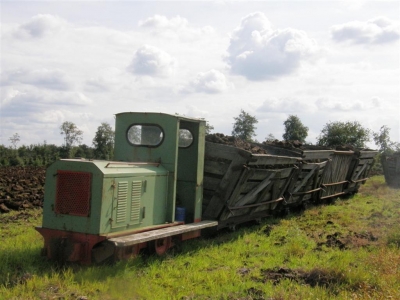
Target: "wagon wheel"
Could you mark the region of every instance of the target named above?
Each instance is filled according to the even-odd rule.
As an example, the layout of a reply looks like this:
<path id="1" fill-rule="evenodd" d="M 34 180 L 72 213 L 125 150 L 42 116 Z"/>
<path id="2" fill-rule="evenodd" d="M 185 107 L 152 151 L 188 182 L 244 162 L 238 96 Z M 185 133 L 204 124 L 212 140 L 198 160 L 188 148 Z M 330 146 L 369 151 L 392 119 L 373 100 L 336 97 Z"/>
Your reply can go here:
<path id="1" fill-rule="evenodd" d="M 150 243 L 150 249 L 156 253 L 157 255 L 161 256 L 165 254 L 167 250 L 171 247 L 171 237 L 163 237 L 165 238 L 158 239 L 151 242 Z"/>

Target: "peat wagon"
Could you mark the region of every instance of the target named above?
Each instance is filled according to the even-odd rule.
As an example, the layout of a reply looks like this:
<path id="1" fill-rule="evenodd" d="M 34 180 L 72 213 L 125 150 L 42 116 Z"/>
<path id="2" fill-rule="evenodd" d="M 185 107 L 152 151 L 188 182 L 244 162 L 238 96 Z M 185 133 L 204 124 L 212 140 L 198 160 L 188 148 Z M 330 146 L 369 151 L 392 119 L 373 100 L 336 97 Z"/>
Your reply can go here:
<path id="1" fill-rule="evenodd" d="M 352 150 L 338 150 L 334 151 L 330 162 L 325 173 L 324 173 L 321 184 L 323 189 L 320 193 L 320 200 L 324 200 L 329 198 L 333 198 L 341 195 L 355 193 L 357 192 L 361 184 L 364 184 L 368 178 L 371 169 L 373 164 L 374 158 L 378 153 L 378 151 L 372 150 L 359 150 L 356 149 Z"/>
<path id="2" fill-rule="evenodd" d="M 329 166 L 331 162 L 331 158 L 334 152 L 333 150 L 302 150 L 302 161 L 291 180 L 291 181 L 285 194 L 286 204 L 292 206 L 306 205 L 311 202 L 317 202 L 322 189 L 323 180 L 327 170 L 329 170 Z"/>
<path id="3" fill-rule="evenodd" d="M 297 165 L 293 175 L 284 194 L 285 201 L 284 202 L 287 208 L 303 205 L 304 206 L 311 202 L 317 202 L 322 189 L 321 185 L 322 185 L 325 173 L 332 160 L 332 157 L 335 151 L 326 147 L 307 145 L 304 146 L 296 141 L 289 141 L 287 142 L 265 142 L 261 145 L 268 153 L 272 152 L 274 148 L 281 148 L 287 152 L 282 155 L 288 155 L 301 158 L 301 163 Z"/>
<path id="4" fill-rule="evenodd" d="M 272 214 L 284 200 L 284 194 L 292 177 L 301 162 L 301 158 L 297 157 L 282 156 L 267 154 L 258 154 L 232 146 L 210 142 L 206 142 L 205 149 L 203 201 L 203 219 L 211 219 L 218 220 L 218 228 L 229 227 L 233 228 L 238 224 L 268 216 Z M 266 151 L 254 146 L 258 153 L 266 153 Z"/>
<path id="5" fill-rule="evenodd" d="M 350 170 L 351 163 L 354 155 L 354 151 L 334 151 L 330 161 L 326 168 L 321 181 L 321 189 L 319 197 L 320 202 L 326 199 L 336 197 L 345 194 L 345 188 L 348 182 L 347 177 Z"/>
<path id="6" fill-rule="evenodd" d="M 375 150 L 355 150 L 351 163 L 347 177 L 348 182 L 344 192 L 349 193 L 357 193 L 361 185 L 365 183 L 369 176 L 371 170 L 374 163 L 374 158 L 379 152 Z"/>
<path id="7" fill-rule="evenodd" d="M 382 154 L 381 160 L 383 168 L 385 180 L 388 186 L 392 187 L 393 188 L 400 188 L 400 153 L 399 153 L 392 155 L 388 156 L 384 154 Z"/>

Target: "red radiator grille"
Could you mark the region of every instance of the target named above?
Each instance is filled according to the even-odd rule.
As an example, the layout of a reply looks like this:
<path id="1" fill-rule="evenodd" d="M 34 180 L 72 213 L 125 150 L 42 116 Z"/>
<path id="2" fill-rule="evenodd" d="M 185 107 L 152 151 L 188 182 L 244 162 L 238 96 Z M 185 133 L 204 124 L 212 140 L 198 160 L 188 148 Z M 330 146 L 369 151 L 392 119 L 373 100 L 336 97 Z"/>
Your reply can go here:
<path id="1" fill-rule="evenodd" d="M 59 214 L 64 214 L 80 216 L 89 216 L 90 207 L 91 185 L 91 173 L 87 172 L 66 171 L 58 170 L 57 175 L 56 200 L 55 205 L 55 212 Z"/>

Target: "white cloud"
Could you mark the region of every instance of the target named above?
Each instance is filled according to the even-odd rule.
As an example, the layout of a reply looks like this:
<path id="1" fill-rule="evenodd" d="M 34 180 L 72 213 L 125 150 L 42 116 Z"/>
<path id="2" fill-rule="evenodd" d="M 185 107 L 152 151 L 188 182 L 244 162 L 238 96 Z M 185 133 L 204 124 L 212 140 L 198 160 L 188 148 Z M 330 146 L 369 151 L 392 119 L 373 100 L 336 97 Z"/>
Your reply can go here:
<path id="1" fill-rule="evenodd" d="M 65 72 L 55 69 L 51 70 L 44 68 L 33 70 L 22 69 L 7 71 L 2 74 L 2 85 L 21 84 L 26 84 L 53 90 L 69 90 L 72 86 L 72 82 L 68 77 Z"/>
<path id="2" fill-rule="evenodd" d="M 257 110 L 258 112 L 265 113 L 274 112 L 274 113 L 278 112 L 282 113 L 305 112 L 310 112 L 315 110 L 315 106 L 313 103 L 309 103 L 305 101 L 302 101 L 298 99 L 279 98 L 270 98 L 265 100 L 261 106 Z"/>
<path id="3" fill-rule="evenodd" d="M 44 111 L 51 110 L 55 110 L 59 107 L 70 108 L 85 107 L 93 104 L 93 100 L 88 97 L 84 94 L 80 92 L 67 92 L 61 91 L 55 92 L 51 92 L 43 90 L 39 90 L 33 87 L 29 87 L 21 90 L 9 89 L 8 92 L 8 97 L 6 101 L 2 102 L 2 116 L 11 117 L 20 117 L 31 116 Z"/>
<path id="4" fill-rule="evenodd" d="M 1 93 L 0 104 L 1 102 L 2 106 L 5 106 L 6 104 L 11 102 L 13 98 L 17 97 L 19 95 L 24 94 L 20 90 L 14 87 L 7 86 L 3 86 L 0 91 Z"/>
<path id="5" fill-rule="evenodd" d="M 257 110 L 260 113 L 283 113 L 287 114 L 294 113 L 307 113 L 309 114 L 317 111 L 322 112 L 329 112 L 333 113 L 338 112 L 352 112 L 373 110 L 382 107 L 382 100 L 378 96 L 365 101 L 356 100 L 352 101 L 344 99 L 338 99 L 335 97 L 330 96 L 330 97 L 319 98 L 315 100 L 311 99 L 307 100 L 300 98 L 272 98 L 266 99 L 263 103 Z"/>
<path id="6" fill-rule="evenodd" d="M 152 17 L 150 17 L 143 21 L 143 20 L 139 21 L 139 26 L 141 27 L 156 28 L 168 28 L 176 30 L 177 29 L 187 27 L 188 23 L 187 19 L 177 16 L 170 19 L 164 16 L 159 15 L 155 15 Z"/>
<path id="7" fill-rule="evenodd" d="M 203 118 L 205 119 L 209 117 L 210 113 L 206 110 L 199 109 L 197 106 L 191 105 L 189 105 L 186 107 L 187 111 L 187 116 L 198 118 Z"/>
<path id="8" fill-rule="evenodd" d="M 121 86 L 124 81 L 124 77 L 126 77 L 126 74 L 124 74 L 117 68 L 111 67 L 113 68 L 106 68 L 100 71 L 97 77 L 92 77 L 85 81 L 85 85 L 84 87 L 86 91 L 98 93 L 106 92 L 110 92 Z"/>
<path id="9" fill-rule="evenodd" d="M 250 80 L 267 80 L 290 74 L 297 70 L 303 60 L 312 59 L 319 50 L 316 42 L 312 39 L 303 31 L 289 28 L 281 30 L 273 30 L 269 21 L 263 13 L 259 12 L 248 15 L 244 18 L 239 26 L 233 33 L 228 50 L 229 55 L 227 59 L 233 73 L 244 76 Z"/>
<path id="10" fill-rule="evenodd" d="M 60 17 L 48 14 L 38 14 L 30 19 L 29 21 L 19 26 L 15 34 L 18 38 L 41 38 L 49 35 L 53 35 L 59 32 L 67 23 L 62 19 Z"/>
<path id="11" fill-rule="evenodd" d="M 357 101 L 359 100 L 351 101 L 346 101 L 334 99 L 326 98 L 322 98 L 318 99 L 315 103 L 319 110 L 326 110 L 344 112 L 349 111 L 347 112 L 354 111 L 363 111 L 380 108 L 382 104 L 382 100 L 376 97 L 375 97 L 367 101 Z"/>
<path id="12" fill-rule="evenodd" d="M 65 115 L 63 111 L 61 110 L 45 110 L 47 111 L 42 111 L 32 114 L 32 117 L 33 119 L 43 123 L 59 124 L 63 120 L 65 120 Z"/>
<path id="13" fill-rule="evenodd" d="M 193 92 L 213 94 L 223 92 L 233 87 L 233 85 L 227 79 L 224 74 L 219 71 L 213 69 L 206 72 L 202 72 L 198 73 L 195 79 L 190 82 L 188 86 L 184 90 L 184 92 Z"/>
<path id="14" fill-rule="evenodd" d="M 169 19 L 165 16 L 159 15 L 155 15 L 144 20 L 139 21 L 139 27 L 146 29 L 151 30 L 153 34 L 167 38 L 180 39 L 186 41 L 192 41 L 200 37 L 200 36 L 214 33 L 214 29 L 210 26 L 206 26 L 198 28 L 190 25 L 187 19 L 179 16 L 174 17 Z"/>
<path id="15" fill-rule="evenodd" d="M 388 18 L 381 16 L 364 22 L 358 21 L 354 21 L 343 24 L 333 26 L 331 29 L 332 38 L 338 42 L 343 42 L 347 41 L 356 44 L 383 44 L 392 42 L 396 41 L 400 39 L 400 27 L 399 22 L 394 21 Z"/>
<path id="16" fill-rule="evenodd" d="M 173 74 L 175 69 L 176 64 L 176 60 L 166 52 L 156 47 L 148 45 L 144 45 L 136 51 L 136 52 L 131 63 L 128 67 L 128 71 L 134 74 L 139 75 L 145 75 L 161 77 L 167 77 Z"/>

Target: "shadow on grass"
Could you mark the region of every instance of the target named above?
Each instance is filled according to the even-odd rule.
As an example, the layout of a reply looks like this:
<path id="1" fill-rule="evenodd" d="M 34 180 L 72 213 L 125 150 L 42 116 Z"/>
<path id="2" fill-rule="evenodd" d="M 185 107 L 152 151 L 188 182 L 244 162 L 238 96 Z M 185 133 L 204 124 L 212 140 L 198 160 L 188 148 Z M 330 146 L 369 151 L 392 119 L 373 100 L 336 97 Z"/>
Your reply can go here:
<path id="1" fill-rule="evenodd" d="M 118 276 L 124 272 L 128 268 L 140 268 L 145 266 L 141 256 L 136 257 L 129 260 L 113 263 L 86 266 L 75 263 L 61 263 L 49 260 L 45 257 L 41 255 L 41 247 L 32 246 L 25 249 L 8 249 L 0 253 L 0 287 L 12 288 L 17 285 L 26 283 L 30 279 L 34 277 L 42 278 L 65 277 L 65 274 L 73 274 L 74 279 L 79 282 L 83 278 L 90 281 L 103 281 L 110 277 Z"/>
<path id="2" fill-rule="evenodd" d="M 25 249 L 11 249 L 3 250 L 0 254 L 0 261 L 2 262 L 0 265 L 0 285 L 8 287 L 14 286 L 18 284 L 24 283 L 33 276 L 37 275 L 41 276 L 50 274 L 59 268 L 46 261 L 40 254 L 41 250 L 39 248 L 29 247 L 29 246 Z"/>

